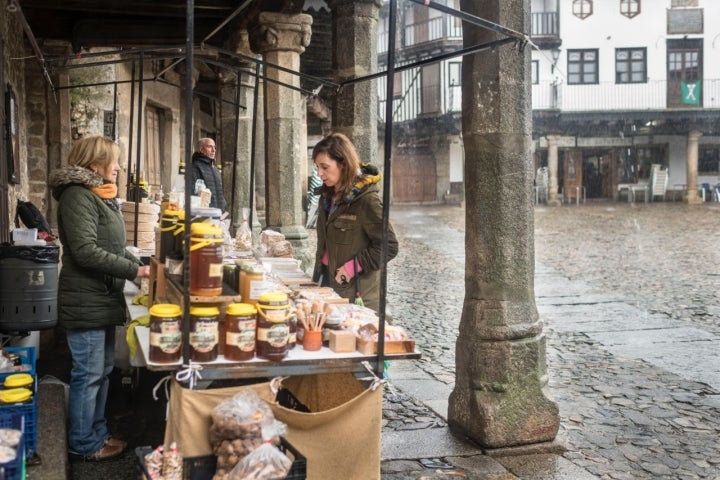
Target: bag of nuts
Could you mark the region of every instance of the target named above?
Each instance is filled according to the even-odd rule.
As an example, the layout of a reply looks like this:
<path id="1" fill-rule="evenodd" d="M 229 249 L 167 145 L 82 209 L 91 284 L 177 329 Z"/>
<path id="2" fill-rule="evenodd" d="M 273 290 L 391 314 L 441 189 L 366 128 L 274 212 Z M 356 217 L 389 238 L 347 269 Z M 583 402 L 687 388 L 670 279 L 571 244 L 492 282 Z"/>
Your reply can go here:
<path id="1" fill-rule="evenodd" d="M 217 459 L 217 469 L 213 480 L 227 480 L 229 472 L 237 465 L 238 461 L 263 444 L 262 427 L 273 422 L 274 418 L 272 411 L 268 405 L 258 397 L 254 390 L 249 389 L 242 391 L 218 404 L 211 413 L 212 423 L 210 430 L 210 442 Z M 280 443 L 278 437 L 275 443 Z"/>
<path id="2" fill-rule="evenodd" d="M 273 439 L 278 438 L 287 432 L 287 426 L 281 422 L 276 420 L 271 423 L 264 426 L 262 430 L 265 441 L 262 445 L 255 449 L 238 462 L 229 475 L 228 480 L 250 480 L 281 479 L 286 477 L 292 466 L 292 461 L 277 446 L 273 444 Z"/>

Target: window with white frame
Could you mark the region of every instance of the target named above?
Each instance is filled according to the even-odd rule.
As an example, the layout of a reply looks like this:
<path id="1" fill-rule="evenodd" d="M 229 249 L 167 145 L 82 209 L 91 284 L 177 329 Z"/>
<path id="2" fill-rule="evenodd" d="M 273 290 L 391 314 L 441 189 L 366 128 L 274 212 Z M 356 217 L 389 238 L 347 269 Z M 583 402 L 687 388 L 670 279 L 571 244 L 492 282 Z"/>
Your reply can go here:
<path id="1" fill-rule="evenodd" d="M 573 0 L 572 7 L 572 13 L 580 19 L 584 19 L 588 17 L 593 14 L 593 4 L 592 0 Z"/>
<path id="2" fill-rule="evenodd" d="M 567 74 L 568 84 L 598 84 L 598 49 L 584 49 L 582 50 L 568 50 L 567 56 L 568 60 L 567 69 Z"/>
<path id="3" fill-rule="evenodd" d="M 622 15 L 632 18 L 641 13 L 641 0 L 620 0 L 620 11 Z"/>
<path id="4" fill-rule="evenodd" d="M 620 84 L 627 83 L 643 83 L 647 82 L 647 71 L 646 48 L 624 48 L 622 49 L 616 49 L 615 57 L 616 71 L 616 83 Z"/>
<path id="5" fill-rule="evenodd" d="M 448 101 L 448 106 L 451 111 L 460 111 L 462 107 L 461 105 L 462 101 L 462 87 L 461 74 L 462 62 L 448 62 L 448 87 L 447 91 L 449 96 Z"/>

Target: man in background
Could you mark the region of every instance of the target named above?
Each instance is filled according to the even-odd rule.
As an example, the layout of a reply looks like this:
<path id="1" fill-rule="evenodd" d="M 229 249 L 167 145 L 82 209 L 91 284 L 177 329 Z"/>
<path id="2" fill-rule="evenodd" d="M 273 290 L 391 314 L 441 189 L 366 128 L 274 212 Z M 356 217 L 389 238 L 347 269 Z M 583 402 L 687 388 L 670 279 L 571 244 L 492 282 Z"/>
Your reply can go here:
<path id="1" fill-rule="evenodd" d="M 197 180 L 203 180 L 206 187 L 211 193 L 209 208 L 219 208 L 221 212 L 225 212 L 227 208 L 227 203 L 223 194 L 222 179 L 221 173 L 215 165 L 216 148 L 215 141 L 210 138 L 202 138 L 197 141 L 196 150 L 193 154 L 190 170 L 192 188 L 195 189 Z"/>

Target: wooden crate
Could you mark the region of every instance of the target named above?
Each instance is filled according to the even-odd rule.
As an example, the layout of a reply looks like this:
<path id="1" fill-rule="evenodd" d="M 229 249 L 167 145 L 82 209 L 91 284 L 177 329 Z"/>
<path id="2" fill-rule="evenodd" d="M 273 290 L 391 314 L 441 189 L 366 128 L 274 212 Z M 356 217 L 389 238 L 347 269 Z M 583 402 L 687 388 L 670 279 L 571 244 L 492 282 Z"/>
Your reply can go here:
<path id="1" fill-rule="evenodd" d="M 384 346 L 384 354 L 411 353 L 415 350 L 415 340 L 405 340 L 403 341 L 385 341 Z M 377 341 L 373 341 L 365 339 L 357 338 L 357 351 L 365 355 L 372 355 L 377 354 Z"/>

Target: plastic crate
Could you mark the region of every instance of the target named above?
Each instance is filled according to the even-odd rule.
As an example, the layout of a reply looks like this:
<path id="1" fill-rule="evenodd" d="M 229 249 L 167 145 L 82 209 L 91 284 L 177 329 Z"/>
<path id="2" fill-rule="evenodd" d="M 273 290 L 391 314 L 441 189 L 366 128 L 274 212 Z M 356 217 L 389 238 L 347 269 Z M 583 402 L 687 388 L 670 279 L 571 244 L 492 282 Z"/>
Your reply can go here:
<path id="1" fill-rule="evenodd" d="M 18 446 L 17 455 L 15 459 L 6 463 L 0 463 L 0 478 L 7 480 L 25 480 L 25 461 L 24 448 L 25 450 L 24 433 Z M 23 431 L 24 418 L 20 415 L 6 414 L 0 415 L 0 428 L 10 428 Z"/>
<path id="2" fill-rule="evenodd" d="M 188 457 L 183 459 L 183 480 L 212 480 L 215 473 L 217 460 L 215 455 L 205 455 L 207 456 Z M 286 477 L 276 480 L 306 480 L 307 462 L 306 458 L 283 437 L 281 437 L 280 450 L 284 452 L 293 461 L 290 469 Z M 148 446 L 144 446 L 135 448 L 136 458 L 136 469 L 138 476 L 138 480 L 149 480 L 150 478 L 144 463 L 144 457 L 154 449 Z"/>
<path id="3" fill-rule="evenodd" d="M 11 370 L 0 371 L 0 388 L 4 379 L 10 375 L 18 373 L 27 373 L 36 377 L 36 351 L 35 347 L 2 347 L 7 352 L 16 354 L 20 359 L 21 365 L 13 367 Z M 36 382 L 34 382 L 34 390 L 36 391 Z"/>
<path id="4" fill-rule="evenodd" d="M 7 415 L 20 415 L 24 421 L 24 444 L 25 458 L 29 458 L 33 457 L 36 451 L 37 441 L 37 400 L 35 395 L 31 400 L 25 403 L 17 404 L 0 405 L 0 417 Z"/>

